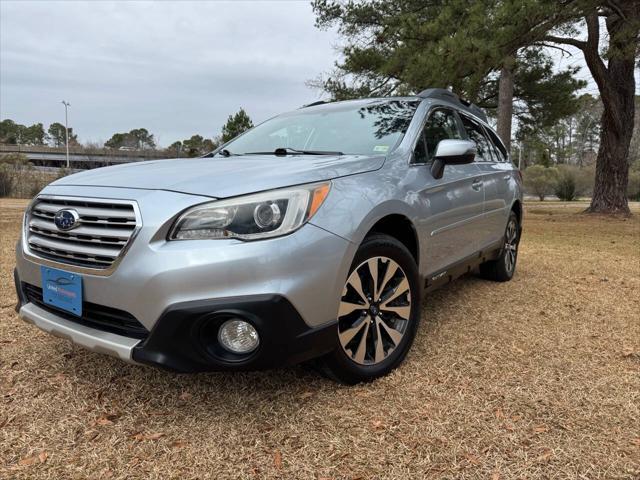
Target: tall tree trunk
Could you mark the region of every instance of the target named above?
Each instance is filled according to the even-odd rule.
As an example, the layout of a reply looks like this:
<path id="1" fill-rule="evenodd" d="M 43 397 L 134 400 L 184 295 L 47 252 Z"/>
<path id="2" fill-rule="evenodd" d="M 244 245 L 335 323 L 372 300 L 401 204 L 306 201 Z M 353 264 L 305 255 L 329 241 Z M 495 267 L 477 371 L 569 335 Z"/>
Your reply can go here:
<path id="1" fill-rule="evenodd" d="M 609 35 L 609 59 L 606 67 L 599 54 L 599 26 L 596 14 L 587 17 L 588 38 L 584 51 L 586 62 L 599 88 L 604 109 L 602 114 L 600 143 L 596 163 L 596 172 L 593 196 L 587 212 L 600 213 L 629 214 L 627 191 L 629 164 L 629 150 L 634 125 L 635 97 L 635 84 L 634 71 L 638 37 L 640 30 L 640 2 L 633 0 L 626 3 L 620 3 L 617 10 L 612 10 L 606 18 L 606 24 Z"/>
<path id="2" fill-rule="evenodd" d="M 629 214 L 627 191 L 629 164 L 629 149 L 633 128 L 633 109 L 616 107 L 605 108 L 601 120 L 602 130 L 596 163 L 596 169 L 594 189 L 590 206 L 586 211 L 592 213 L 616 213 Z M 627 127 L 620 129 L 617 125 L 621 123 Z"/>
<path id="3" fill-rule="evenodd" d="M 500 75 L 499 84 L 497 118 L 497 132 L 505 145 L 508 151 L 510 151 L 513 105 L 514 78 L 513 71 L 515 64 L 515 57 L 509 56 L 504 60 Z"/>

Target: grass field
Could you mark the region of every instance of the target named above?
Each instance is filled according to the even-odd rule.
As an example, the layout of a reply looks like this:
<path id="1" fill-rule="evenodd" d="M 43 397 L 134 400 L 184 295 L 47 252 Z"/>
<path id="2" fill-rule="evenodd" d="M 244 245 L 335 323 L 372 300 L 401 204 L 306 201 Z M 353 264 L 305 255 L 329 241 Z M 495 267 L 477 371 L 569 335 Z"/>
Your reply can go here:
<path id="1" fill-rule="evenodd" d="M 640 479 L 640 205 L 633 205 L 634 216 L 626 220 L 577 215 L 583 204 L 528 203 L 518 270 L 513 281 L 500 285 L 469 276 L 427 297 L 418 338 L 405 364 L 390 376 L 371 384 L 344 388 L 299 367 L 264 373 L 180 375 L 129 365 L 82 349 L 21 322 L 14 311 L 13 254 L 24 200 L 0 200 L 1 307 L 0 314 L 0 478 L 22 479 L 141 478 L 284 478 L 288 479 L 459 478 L 505 479 L 509 478 Z"/>

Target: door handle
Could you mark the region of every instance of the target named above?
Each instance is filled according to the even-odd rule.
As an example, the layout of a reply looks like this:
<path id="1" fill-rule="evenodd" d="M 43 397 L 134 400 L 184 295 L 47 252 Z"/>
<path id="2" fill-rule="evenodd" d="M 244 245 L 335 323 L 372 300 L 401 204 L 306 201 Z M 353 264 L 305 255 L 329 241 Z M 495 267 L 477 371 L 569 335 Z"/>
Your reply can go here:
<path id="1" fill-rule="evenodd" d="M 483 183 L 481 180 L 474 180 L 472 184 L 472 189 L 476 191 L 480 191 L 482 187 Z"/>
<path id="2" fill-rule="evenodd" d="M 505 181 L 509 181 L 511 179 L 511 175 L 509 174 L 505 174 L 503 177 L 503 178 Z"/>

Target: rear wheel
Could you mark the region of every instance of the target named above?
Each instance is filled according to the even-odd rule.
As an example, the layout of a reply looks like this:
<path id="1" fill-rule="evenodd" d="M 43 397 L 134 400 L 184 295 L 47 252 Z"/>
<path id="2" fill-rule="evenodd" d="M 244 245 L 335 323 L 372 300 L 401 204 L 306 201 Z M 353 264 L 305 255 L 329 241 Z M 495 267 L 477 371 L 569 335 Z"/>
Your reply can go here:
<path id="1" fill-rule="evenodd" d="M 515 272 L 518 250 L 520 228 L 517 215 L 511 211 L 505 232 L 504 241 L 499 257 L 495 260 L 486 262 L 480 265 L 480 273 L 482 277 L 490 280 L 502 282 L 511 280 Z"/>
<path id="2" fill-rule="evenodd" d="M 404 359 L 413 341 L 419 321 L 421 291 L 417 267 L 413 257 L 404 245 L 392 237 L 376 234 L 367 238 L 358 250 L 342 293 L 338 316 L 337 331 L 338 347 L 323 359 L 324 370 L 330 377 L 347 384 L 370 381 L 386 374 L 399 365 Z"/>

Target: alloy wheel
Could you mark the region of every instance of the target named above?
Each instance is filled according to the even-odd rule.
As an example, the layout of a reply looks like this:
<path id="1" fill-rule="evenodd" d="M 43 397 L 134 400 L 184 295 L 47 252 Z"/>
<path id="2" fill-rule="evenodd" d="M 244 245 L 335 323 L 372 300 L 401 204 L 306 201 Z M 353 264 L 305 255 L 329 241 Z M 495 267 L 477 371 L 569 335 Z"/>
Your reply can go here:
<path id="1" fill-rule="evenodd" d="M 376 365 L 386 359 L 398 346 L 402 340 L 409 324 L 411 311 L 411 289 L 407 276 L 398 263 L 388 257 L 378 256 L 367 260 L 354 269 L 347 281 L 343 290 L 338 317 L 338 334 L 341 346 L 348 357 L 353 361 L 362 365 Z"/>
<path id="2" fill-rule="evenodd" d="M 507 226 L 505 237 L 505 253 L 504 258 L 506 270 L 511 273 L 515 267 L 516 260 L 517 254 L 517 226 L 516 221 L 512 218 L 509 222 Z"/>

